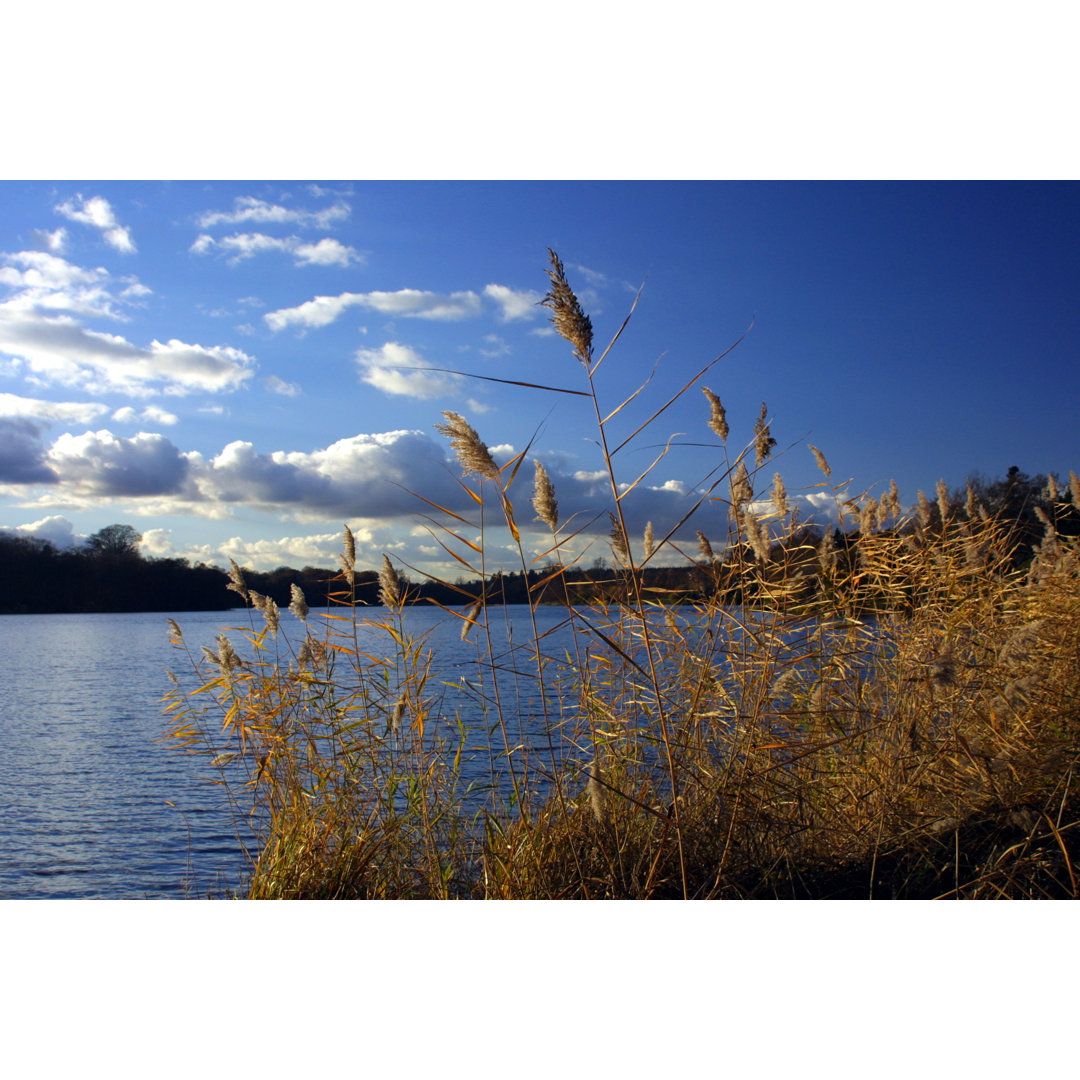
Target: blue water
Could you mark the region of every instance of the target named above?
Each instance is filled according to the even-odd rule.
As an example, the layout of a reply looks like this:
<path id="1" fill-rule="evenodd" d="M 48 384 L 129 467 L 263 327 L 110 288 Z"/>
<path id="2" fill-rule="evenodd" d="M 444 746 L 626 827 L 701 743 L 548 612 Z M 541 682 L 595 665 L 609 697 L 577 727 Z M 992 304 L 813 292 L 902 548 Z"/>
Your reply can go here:
<path id="1" fill-rule="evenodd" d="M 240 886 L 248 864 L 244 844 L 253 842 L 249 829 L 238 828 L 222 787 L 208 783 L 206 760 L 184 755 L 166 746 L 162 698 L 171 689 L 166 669 L 195 685 L 184 656 L 169 646 L 168 613 L 0 616 L 0 747 L 0 898 L 176 898 L 226 894 Z M 440 659 L 430 684 L 440 722 L 449 726 L 462 716 L 473 730 L 482 731 L 493 683 L 478 681 L 475 643 L 459 641 L 460 621 L 436 610 L 413 608 L 405 614 L 410 633 L 421 634 Z M 527 607 L 492 612 L 503 704 L 523 738 L 538 714 L 535 682 L 525 658 L 511 648 L 531 637 Z M 196 655 L 202 644 L 213 646 L 220 629 L 246 621 L 246 612 L 176 613 L 186 641 Z M 561 610 L 552 608 L 536 612 L 548 651 L 559 653 Z M 282 613 L 283 633 L 291 638 L 302 629 L 292 615 Z M 472 767 L 477 778 L 488 774 L 491 759 L 485 752 Z M 229 638 L 243 655 L 244 635 L 232 632 Z"/>

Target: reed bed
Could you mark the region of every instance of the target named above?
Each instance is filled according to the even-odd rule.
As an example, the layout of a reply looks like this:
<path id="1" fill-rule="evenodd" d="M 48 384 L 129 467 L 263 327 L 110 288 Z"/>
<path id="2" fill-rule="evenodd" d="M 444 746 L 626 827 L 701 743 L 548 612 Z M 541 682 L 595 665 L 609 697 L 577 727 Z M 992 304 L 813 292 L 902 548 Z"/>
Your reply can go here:
<path id="1" fill-rule="evenodd" d="M 572 353 L 595 418 L 601 465 L 610 481 L 608 581 L 585 601 L 571 578 L 589 523 L 560 521 L 557 491 L 539 461 L 523 498 L 528 450 L 500 467 L 467 419 L 449 411 L 438 428 L 451 441 L 477 521 L 418 498 L 437 540 L 475 581 L 447 611 L 476 652 L 468 683 L 486 719 L 481 733 L 457 716 L 434 672 L 431 643 L 408 630 L 409 585 L 384 556 L 377 608 L 357 602 L 355 544 L 347 527 L 332 609 L 314 617 L 297 589 L 290 610 L 307 630 L 300 645 L 285 639 L 275 603 L 250 590 L 234 564 L 230 586 L 248 601 L 253 618 L 189 660 L 200 680 L 194 691 L 175 686 L 168 700 L 173 745 L 202 756 L 250 837 L 251 867 L 241 894 L 254 899 L 1077 898 L 1077 770 L 1080 662 L 1080 548 L 1056 528 L 1080 509 L 1080 481 L 1052 494 L 1041 542 L 1026 565 L 1017 566 L 1014 524 L 969 499 L 955 506 L 943 484 L 907 514 L 895 489 L 846 500 L 841 529 L 816 530 L 802 523 L 771 457 L 776 444 L 764 403 L 745 448 L 729 448 L 730 426 L 721 398 L 702 382 L 718 356 L 615 445 L 615 426 L 634 395 L 613 409 L 601 407 L 596 377 L 627 323 L 596 359 L 591 324 L 552 252 L 546 306 Z M 626 508 L 649 469 L 627 488 L 617 478 L 616 463 L 674 399 L 702 392 L 702 421 L 716 444 L 717 468 L 694 506 L 719 500 L 728 508 L 729 535 L 683 544 L 693 516 L 637 539 L 628 534 Z M 513 536 L 523 572 L 540 562 L 549 570 L 532 588 L 532 637 L 507 645 L 497 633 L 499 575 L 487 566 L 492 517 Z M 650 586 L 649 567 L 676 554 L 693 570 L 696 591 Z M 536 620 L 540 601 L 561 604 L 561 652 Z M 520 535 L 526 519 L 548 530 L 548 549 L 532 560 Z M 538 716 L 527 740 L 518 718 L 522 683 Z M 826 491 L 842 492 L 821 449 L 810 446 Z M 463 766 L 486 761 L 484 777 Z M 173 645 L 188 648 L 174 623 Z"/>

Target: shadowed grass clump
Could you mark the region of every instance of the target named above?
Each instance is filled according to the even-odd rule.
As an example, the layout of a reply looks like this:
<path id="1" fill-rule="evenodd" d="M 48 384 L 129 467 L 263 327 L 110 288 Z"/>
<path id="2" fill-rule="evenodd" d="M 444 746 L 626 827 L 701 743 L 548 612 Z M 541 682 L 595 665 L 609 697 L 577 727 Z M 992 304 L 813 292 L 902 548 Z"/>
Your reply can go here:
<path id="1" fill-rule="evenodd" d="M 201 678 L 197 690 L 170 694 L 173 742 L 205 757 L 251 836 L 250 898 L 1077 898 L 1078 806 L 1075 781 L 1080 729 L 1080 543 L 1058 533 L 1080 508 L 1080 481 L 1050 493 L 1041 543 L 1021 568 L 1011 521 L 980 506 L 971 489 L 961 507 L 942 484 L 908 516 L 895 489 L 849 499 L 819 448 L 808 448 L 841 508 L 843 529 L 807 528 L 770 458 L 777 444 L 764 403 L 744 449 L 729 452 L 730 424 L 720 397 L 700 384 L 712 361 L 626 436 L 615 431 L 643 387 L 613 408 L 601 406 L 595 376 L 615 341 L 594 361 L 591 325 L 553 252 L 545 305 L 578 362 L 591 403 L 608 488 L 609 578 L 584 601 L 568 572 L 578 565 L 597 524 L 560 520 L 557 491 L 543 465 L 535 461 L 530 505 L 549 542 L 532 560 L 521 537 L 516 480 L 527 450 L 500 467 L 469 422 L 453 412 L 437 428 L 451 440 L 475 522 L 422 499 L 434 538 L 474 579 L 448 613 L 475 650 L 475 664 L 460 683 L 480 721 L 461 719 L 460 699 L 434 674 L 437 659 L 426 637 L 409 633 L 409 584 L 385 555 L 379 575 L 380 609 L 357 603 L 355 542 L 347 528 L 335 605 L 317 630 L 298 589 L 289 610 L 306 630 L 299 643 L 282 635 L 275 603 L 248 589 L 235 565 L 231 585 L 253 608 L 240 653 L 226 634 L 192 661 Z M 634 490 L 670 450 L 670 439 L 647 470 L 626 484 L 620 464 L 626 450 L 673 402 L 697 385 L 706 396 L 701 421 L 716 436 L 716 467 L 681 521 L 647 526 L 639 542 L 626 527 Z M 531 586 L 531 634 L 525 643 L 499 634 L 498 573 L 487 566 L 493 528 L 489 506 L 512 539 L 523 573 L 535 562 L 547 569 Z M 648 570 L 660 557 L 681 559 L 698 584 L 693 593 L 651 585 Z M 693 513 L 707 502 L 725 504 L 730 528 L 723 539 L 694 530 Z M 557 625 L 537 621 L 540 600 L 562 603 Z M 697 533 L 693 552 L 680 538 Z"/>

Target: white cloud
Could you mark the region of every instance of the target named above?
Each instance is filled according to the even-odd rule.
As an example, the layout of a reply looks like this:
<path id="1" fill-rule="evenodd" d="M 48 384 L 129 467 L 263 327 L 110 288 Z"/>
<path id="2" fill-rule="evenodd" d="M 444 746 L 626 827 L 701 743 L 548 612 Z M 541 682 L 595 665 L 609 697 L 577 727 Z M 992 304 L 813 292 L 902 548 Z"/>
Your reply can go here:
<path id="1" fill-rule="evenodd" d="M 76 535 L 71 521 L 64 517 L 56 515 L 51 515 L 37 521 L 17 526 L 12 529 L 4 528 L 0 531 L 19 534 L 48 541 L 61 550 L 79 546 L 85 538 Z"/>
<path id="2" fill-rule="evenodd" d="M 361 256 L 356 250 L 330 238 L 324 238 L 316 243 L 306 243 L 296 236 L 280 238 L 260 233 L 232 234 L 217 240 L 208 234 L 202 234 L 194 241 L 189 250 L 195 254 L 207 254 L 216 249 L 229 254 L 228 263 L 234 265 L 264 252 L 277 251 L 294 255 L 296 266 L 323 265 L 347 266 L 352 262 L 361 261 Z"/>
<path id="3" fill-rule="evenodd" d="M 426 399 L 454 394 L 458 391 L 460 379 L 450 374 L 416 370 L 404 371 L 397 368 L 417 368 L 426 369 L 430 367 L 415 350 L 395 342 L 389 342 L 377 349 L 361 349 L 356 352 L 355 357 L 361 369 L 363 381 L 389 394 Z"/>
<path id="4" fill-rule="evenodd" d="M 139 433 L 130 439 L 115 436 L 106 429 L 77 436 L 65 433 L 56 440 L 46 455 L 46 460 L 64 485 L 77 493 L 92 496 L 143 496 L 175 493 L 180 490 L 186 477 L 189 462 L 169 440 L 160 434 Z"/>
<path id="5" fill-rule="evenodd" d="M 328 229 L 336 222 L 346 219 L 351 211 L 347 203 L 338 202 L 327 208 L 317 211 L 291 209 L 249 196 L 239 196 L 234 201 L 234 210 L 225 212 L 209 211 L 199 215 L 198 222 L 200 228 L 209 228 L 221 224 L 266 223 L 295 224 L 323 229 Z"/>
<path id="6" fill-rule="evenodd" d="M 65 227 L 60 227 L 54 231 L 50 232 L 46 230 L 34 230 L 33 234 L 37 243 L 41 246 L 56 254 L 62 254 L 66 248 L 67 232 Z"/>
<path id="7" fill-rule="evenodd" d="M 98 418 L 108 411 L 108 407 L 99 403 L 56 402 L 24 397 L 8 393 L 0 393 L 0 417 L 25 417 L 52 422 L 60 421 L 87 424 Z"/>
<path id="8" fill-rule="evenodd" d="M 225 559 L 232 558 L 240 565 L 258 570 L 271 570 L 283 565 L 296 567 L 333 564 L 337 562 L 337 555 L 342 549 L 342 531 L 337 530 L 332 532 L 252 541 L 233 536 L 220 545 L 218 550 Z M 355 542 L 361 546 L 370 543 L 372 536 L 371 532 L 361 527 L 353 529 Z"/>
<path id="9" fill-rule="evenodd" d="M 140 548 L 143 555 L 153 558 L 172 556 L 174 551 L 171 540 L 172 530 L 161 528 L 153 528 L 143 532 Z"/>
<path id="10" fill-rule="evenodd" d="M 140 413 L 129 406 L 118 409 L 112 415 L 113 420 L 120 423 L 155 423 L 169 426 L 177 424 L 179 419 L 176 415 L 158 407 L 152 405 L 147 407 Z"/>
<path id="11" fill-rule="evenodd" d="M 538 306 L 544 295 L 534 290 L 514 290 L 506 286 L 495 284 L 488 284 L 484 290 L 484 295 L 500 305 L 502 322 L 538 317 L 542 311 Z"/>
<path id="12" fill-rule="evenodd" d="M 56 255 L 38 250 L 2 254 L 7 264 L 0 267 L 0 285 L 10 290 L 8 299 L 0 307 L 0 318 L 7 313 L 33 311 L 50 312 L 65 311 L 84 316 L 102 316 L 120 320 L 126 317 L 116 308 L 116 304 L 127 304 L 152 292 L 132 277 L 113 279 L 104 268 L 89 269 L 77 266 Z M 118 293 L 112 292 L 116 283 L 126 286 Z"/>
<path id="13" fill-rule="evenodd" d="M 200 391 L 227 392 L 242 386 L 254 373 L 255 359 L 230 346 L 203 346 L 172 339 L 164 343 L 154 340 L 146 347 L 136 346 L 120 336 L 87 330 L 68 317 L 51 318 L 20 314 L 0 320 L 0 351 L 21 358 L 39 382 L 76 386 L 95 393 L 117 390 L 138 396 L 163 390 L 176 395 Z"/>
<path id="14" fill-rule="evenodd" d="M 136 249 L 128 228 L 120 226 L 108 201 L 99 195 L 86 200 L 80 193 L 74 198 L 56 206 L 54 210 L 71 220 L 97 228 L 101 231 L 104 239 L 110 246 L 123 253 L 134 253 Z"/>
<path id="15" fill-rule="evenodd" d="M 302 391 L 298 384 L 285 381 L 277 376 L 271 375 L 263 381 L 269 391 L 276 394 L 288 397 L 296 397 L 300 395 Z"/>
<path id="16" fill-rule="evenodd" d="M 301 244 L 294 249 L 297 257 L 297 265 L 315 265 L 326 266 L 335 265 L 344 267 L 363 260 L 360 254 L 350 246 L 345 246 L 335 239 L 323 238 L 315 244 Z"/>
<path id="17" fill-rule="evenodd" d="M 325 326 L 339 318 L 345 309 L 352 306 L 358 306 L 387 315 L 435 320 L 457 320 L 478 316 L 481 310 L 480 296 L 471 291 L 442 294 L 412 289 L 402 289 L 394 292 L 344 293 L 335 297 L 318 296 L 296 307 L 281 309 L 265 314 L 264 319 L 272 330 L 278 331 L 292 325 L 311 328 Z"/>

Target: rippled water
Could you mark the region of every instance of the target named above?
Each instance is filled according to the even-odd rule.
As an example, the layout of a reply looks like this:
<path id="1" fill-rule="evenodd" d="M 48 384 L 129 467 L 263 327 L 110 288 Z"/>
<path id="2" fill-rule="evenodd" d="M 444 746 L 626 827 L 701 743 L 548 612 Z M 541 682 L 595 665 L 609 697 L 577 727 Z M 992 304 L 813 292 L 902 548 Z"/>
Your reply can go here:
<path id="1" fill-rule="evenodd" d="M 220 894 L 239 885 L 247 862 L 219 788 L 199 779 L 196 760 L 169 750 L 161 740 L 166 725 L 161 699 L 170 688 L 165 669 L 183 674 L 184 662 L 169 645 L 166 613 L 0 616 L 0 654 L 4 659 L 0 687 L 0 898 L 175 898 Z M 439 659 L 439 677 L 447 710 L 479 716 L 476 694 L 454 686 L 475 670 L 475 647 L 459 641 L 460 621 L 429 609 L 412 609 L 406 614 L 411 633 L 424 633 Z M 175 615 L 193 652 L 244 613 L 217 611 Z M 508 608 L 498 622 L 505 643 L 528 636 L 528 609 Z M 539 609 L 541 631 L 552 629 L 565 614 L 556 609 Z M 528 708 L 521 704 L 532 690 L 514 698 L 514 716 L 527 726 Z M 520 681 L 508 661 L 504 677 L 511 695 Z"/>

